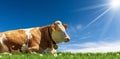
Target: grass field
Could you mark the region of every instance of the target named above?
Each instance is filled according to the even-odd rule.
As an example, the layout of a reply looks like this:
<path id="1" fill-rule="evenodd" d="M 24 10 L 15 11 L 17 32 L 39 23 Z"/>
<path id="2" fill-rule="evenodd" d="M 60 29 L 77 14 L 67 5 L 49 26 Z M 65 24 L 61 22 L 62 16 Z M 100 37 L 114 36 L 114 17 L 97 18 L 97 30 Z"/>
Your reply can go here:
<path id="1" fill-rule="evenodd" d="M 54 56 L 50 54 L 44 54 L 46 55 L 38 54 L 0 54 L 0 59 L 120 59 L 120 53 L 119 52 L 115 53 L 71 53 L 67 52 L 69 53 L 65 52 L 63 53 L 59 52 L 57 57 Z"/>

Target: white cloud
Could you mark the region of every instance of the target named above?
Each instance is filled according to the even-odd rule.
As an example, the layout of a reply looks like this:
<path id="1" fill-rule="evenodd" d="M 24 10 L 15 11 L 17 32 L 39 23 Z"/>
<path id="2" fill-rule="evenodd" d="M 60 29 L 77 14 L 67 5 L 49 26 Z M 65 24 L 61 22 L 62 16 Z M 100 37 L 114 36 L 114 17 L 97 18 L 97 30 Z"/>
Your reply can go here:
<path id="1" fill-rule="evenodd" d="M 83 25 L 79 24 L 77 25 L 76 26 L 77 31 L 78 30 L 82 28 L 82 26 Z"/>
<path id="2" fill-rule="evenodd" d="M 70 39 L 75 38 L 79 38 L 80 40 L 79 36 L 80 38 L 80 35 L 78 35 L 81 31 L 83 28 L 84 27 L 80 24 L 74 24 L 76 25 L 72 24 L 68 27 L 67 32 L 70 36 L 72 38 Z M 83 40 L 85 38 L 84 36 Z M 82 35 L 82 37 L 83 37 L 83 36 Z"/>
<path id="3" fill-rule="evenodd" d="M 81 30 L 83 26 L 80 24 L 76 24 L 78 25 L 70 25 L 69 29 L 67 30 L 72 33 L 77 33 Z"/>
<path id="4" fill-rule="evenodd" d="M 88 35 L 90 36 L 84 36 L 79 39 L 87 39 L 93 36 Z"/>
<path id="5" fill-rule="evenodd" d="M 94 53 L 97 52 L 104 52 L 102 53 L 107 52 L 116 52 L 120 51 L 120 47 L 119 44 L 120 46 L 120 41 L 112 42 L 106 42 L 100 41 L 102 42 L 90 42 L 79 44 L 71 44 L 64 46 L 66 45 L 61 46 L 61 51 L 68 52 L 83 52 L 81 53 L 90 52 Z"/>

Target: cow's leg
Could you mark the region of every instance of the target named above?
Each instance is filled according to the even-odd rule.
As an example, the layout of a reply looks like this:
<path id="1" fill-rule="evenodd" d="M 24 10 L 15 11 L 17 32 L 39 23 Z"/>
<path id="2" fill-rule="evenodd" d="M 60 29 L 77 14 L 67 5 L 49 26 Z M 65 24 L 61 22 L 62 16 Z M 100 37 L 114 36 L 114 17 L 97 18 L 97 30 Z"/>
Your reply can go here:
<path id="1" fill-rule="evenodd" d="M 35 44 L 33 45 L 28 48 L 28 52 L 32 53 L 39 52 L 39 44 Z"/>
<path id="2" fill-rule="evenodd" d="M 57 53 L 56 49 L 53 48 L 51 51 L 51 52 L 56 58 L 57 55 Z"/>
<path id="3" fill-rule="evenodd" d="M 57 52 L 56 49 L 52 48 L 47 48 L 47 49 L 43 51 L 47 54 L 52 54 L 56 57 L 57 56 Z"/>

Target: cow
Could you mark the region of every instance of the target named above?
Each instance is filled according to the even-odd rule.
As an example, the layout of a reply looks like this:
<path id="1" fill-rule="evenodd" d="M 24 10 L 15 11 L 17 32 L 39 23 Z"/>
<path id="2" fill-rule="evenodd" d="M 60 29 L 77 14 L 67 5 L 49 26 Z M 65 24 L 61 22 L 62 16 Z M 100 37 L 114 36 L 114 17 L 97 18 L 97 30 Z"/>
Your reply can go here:
<path id="1" fill-rule="evenodd" d="M 35 53 L 33 52 L 42 53 L 49 53 L 56 54 L 56 49 L 58 48 L 58 44 L 62 42 L 69 42 L 70 40 L 70 38 L 66 31 L 67 25 L 68 24 L 62 24 L 62 22 L 60 21 L 55 21 L 54 23 L 46 26 L 38 27 L 24 29 L 12 30 L 4 32 L 1 32 L 0 35 L 0 53 L 8 52 L 11 53 L 17 50 L 17 51 L 25 53 Z"/>

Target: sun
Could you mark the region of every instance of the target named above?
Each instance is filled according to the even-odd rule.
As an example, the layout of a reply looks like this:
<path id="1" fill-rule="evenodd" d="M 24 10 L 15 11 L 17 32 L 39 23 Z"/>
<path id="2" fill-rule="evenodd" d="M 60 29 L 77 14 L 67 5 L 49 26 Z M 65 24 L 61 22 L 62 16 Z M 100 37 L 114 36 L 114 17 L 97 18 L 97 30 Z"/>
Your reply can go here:
<path id="1" fill-rule="evenodd" d="M 110 3 L 110 7 L 114 9 L 116 9 L 120 8 L 120 0 L 111 0 Z"/>

